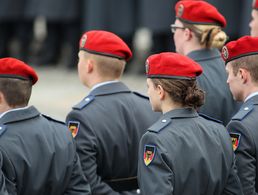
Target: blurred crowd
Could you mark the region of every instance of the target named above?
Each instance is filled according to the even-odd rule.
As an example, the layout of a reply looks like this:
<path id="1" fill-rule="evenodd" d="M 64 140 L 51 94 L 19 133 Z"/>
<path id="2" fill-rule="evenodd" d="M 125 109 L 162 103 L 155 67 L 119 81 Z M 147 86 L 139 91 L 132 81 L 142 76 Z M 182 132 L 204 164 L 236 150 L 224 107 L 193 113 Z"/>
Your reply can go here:
<path id="1" fill-rule="evenodd" d="M 105 30 L 113 32 L 120 36 L 133 50 L 134 56 L 126 71 L 129 72 L 142 72 L 142 66 L 136 64 L 142 64 L 149 54 L 167 51 L 174 51 L 174 46 L 171 32 L 169 27 L 174 21 L 175 15 L 174 6 L 178 0 L 164 0 L 160 1 L 152 0 L 68 0 L 0 0 L 0 57 L 12 56 L 22 60 L 32 65 L 39 66 L 55 66 L 60 63 L 64 67 L 71 69 L 76 69 L 78 48 L 78 41 L 82 33 L 88 30 Z M 224 15 L 227 21 L 227 26 L 225 31 L 229 37 L 229 40 L 233 40 L 249 33 L 250 11 L 251 13 L 252 0 L 229 0 L 225 1 L 217 0 L 207 0 L 212 4 Z"/>

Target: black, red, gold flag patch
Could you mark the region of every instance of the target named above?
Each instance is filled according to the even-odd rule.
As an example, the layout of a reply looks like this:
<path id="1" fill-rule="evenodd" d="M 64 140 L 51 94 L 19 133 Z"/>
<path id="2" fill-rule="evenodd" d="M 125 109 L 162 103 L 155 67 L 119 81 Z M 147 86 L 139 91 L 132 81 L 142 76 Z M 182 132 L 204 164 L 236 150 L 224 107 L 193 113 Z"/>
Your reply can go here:
<path id="1" fill-rule="evenodd" d="M 155 154 L 155 151 L 156 147 L 152 145 L 145 145 L 144 150 L 144 162 L 147 167 L 150 163 L 151 163 L 154 158 Z"/>
<path id="2" fill-rule="evenodd" d="M 241 134 L 237 133 L 230 133 L 231 138 L 232 142 L 233 149 L 234 151 L 238 148 L 240 141 Z"/>
<path id="3" fill-rule="evenodd" d="M 68 127 L 71 132 L 73 137 L 75 137 L 77 135 L 79 128 L 80 122 L 76 121 L 69 121 L 68 123 Z"/>

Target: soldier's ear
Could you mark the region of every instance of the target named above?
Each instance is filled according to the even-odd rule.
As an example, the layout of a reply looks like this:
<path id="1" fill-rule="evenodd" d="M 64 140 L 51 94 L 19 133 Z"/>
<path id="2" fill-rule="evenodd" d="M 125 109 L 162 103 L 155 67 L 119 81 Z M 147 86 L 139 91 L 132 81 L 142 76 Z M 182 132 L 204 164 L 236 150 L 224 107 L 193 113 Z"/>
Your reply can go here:
<path id="1" fill-rule="evenodd" d="M 164 100 L 165 96 L 165 91 L 161 85 L 157 85 L 157 87 L 159 98 L 160 100 Z"/>
<path id="2" fill-rule="evenodd" d="M 6 101 L 4 94 L 0 91 L 0 113 L 2 113 L 10 109 L 11 109 L 11 108 Z"/>
<path id="3" fill-rule="evenodd" d="M 251 76 L 249 71 L 243 68 L 239 68 L 238 73 L 243 83 L 247 83 L 247 82 L 252 80 Z"/>
<path id="4" fill-rule="evenodd" d="M 86 65 L 86 69 L 87 73 L 91 73 L 94 69 L 94 61 L 92 59 L 88 59 Z"/>

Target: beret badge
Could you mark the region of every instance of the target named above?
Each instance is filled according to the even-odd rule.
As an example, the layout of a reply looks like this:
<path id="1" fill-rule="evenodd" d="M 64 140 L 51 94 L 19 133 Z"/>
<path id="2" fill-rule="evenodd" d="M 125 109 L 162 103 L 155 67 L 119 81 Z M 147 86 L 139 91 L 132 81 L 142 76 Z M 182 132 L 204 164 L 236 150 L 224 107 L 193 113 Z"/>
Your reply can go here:
<path id="1" fill-rule="evenodd" d="M 87 35 L 85 33 L 81 39 L 80 47 L 83 48 L 85 46 L 87 38 Z"/>
<path id="2" fill-rule="evenodd" d="M 229 56 L 228 50 L 226 46 L 225 45 L 222 49 L 222 54 L 224 59 L 227 60 Z"/>
<path id="3" fill-rule="evenodd" d="M 180 4 L 177 11 L 177 17 L 179 17 L 179 18 L 183 15 L 184 9 L 184 8 L 183 4 Z"/>
<path id="4" fill-rule="evenodd" d="M 149 60 L 146 60 L 145 66 L 146 74 L 150 73 L 149 72 Z"/>

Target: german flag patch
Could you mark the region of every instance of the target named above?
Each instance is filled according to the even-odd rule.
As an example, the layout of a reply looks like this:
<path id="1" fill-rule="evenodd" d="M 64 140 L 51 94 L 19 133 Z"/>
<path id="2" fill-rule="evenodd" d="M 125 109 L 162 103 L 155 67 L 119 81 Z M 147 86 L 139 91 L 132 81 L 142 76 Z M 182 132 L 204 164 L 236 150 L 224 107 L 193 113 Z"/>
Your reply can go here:
<path id="1" fill-rule="evenodd" d="M 152 145 L 145 145 L 144 150 L 144 162 L 147 167 L 153 160 L 155 155 L 155 153 L 156 147 Z"/>
<path id="2" fill-rule="evenodd" d="M 240 142 L 241 134 L 237 133 L 230 133 L 230 135 L 232 142 L 233 150 L 236 151 L 238 147 Z"/>
<path id="3" fill-rule="evenodd" d="M 76 136 L 79 130 L 80 122 L 76 121 L 69 121 L 68 123 L 68 127 L 71 132 L 73 137 L 77 137 Z"/>

